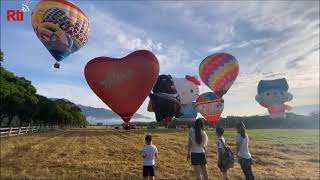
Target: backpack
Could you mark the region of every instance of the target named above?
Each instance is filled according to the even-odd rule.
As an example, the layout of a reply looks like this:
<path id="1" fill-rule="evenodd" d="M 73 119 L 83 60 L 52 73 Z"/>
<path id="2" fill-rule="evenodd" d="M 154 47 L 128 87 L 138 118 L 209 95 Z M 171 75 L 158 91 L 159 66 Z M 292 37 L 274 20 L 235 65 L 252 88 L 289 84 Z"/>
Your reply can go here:
<path id="1" fill-rule="evenodd" d="M 229 169 L 229 168 L 233 168 L 234 164 L 234 154 L 229 147 L 226 146 L 221 139 L 219 139 L 223 145 L 225 150 L 225 151 L 222 157 L 221 164 L 224 168 Z"/>

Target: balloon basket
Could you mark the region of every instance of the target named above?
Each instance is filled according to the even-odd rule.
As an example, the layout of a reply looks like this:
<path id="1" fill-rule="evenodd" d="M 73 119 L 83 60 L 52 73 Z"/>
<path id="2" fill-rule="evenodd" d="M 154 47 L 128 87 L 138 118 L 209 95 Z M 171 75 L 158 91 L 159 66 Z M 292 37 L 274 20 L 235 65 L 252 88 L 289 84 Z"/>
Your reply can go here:
<path id="1" fill-rule="evenodd" d="M 57 61 L 54 65 L 54 68 L 59 69 L 60 67 L 60 65 Z"/>
<path id="2" fill-rule="evenodd" d="M 217 122 L 211 122 L 210 124 L 212 128 L 215 128 L 217 124 Z"/>

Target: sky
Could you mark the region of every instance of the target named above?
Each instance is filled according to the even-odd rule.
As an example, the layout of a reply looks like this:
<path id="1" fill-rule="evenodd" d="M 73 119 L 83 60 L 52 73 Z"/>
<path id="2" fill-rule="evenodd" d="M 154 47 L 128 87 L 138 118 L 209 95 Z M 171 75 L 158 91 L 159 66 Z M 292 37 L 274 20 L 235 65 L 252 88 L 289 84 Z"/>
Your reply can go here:
<path id="1" fill-rule="evenodd" d="M 120 58 L 136 50 L 147 49 L 153 52 L 159 60 L 160 66 L 160 74 L 170 74 L 175 77 L 183 77 L 187 75 L 198 75 L 198 68 L 201 61 L 207 56 L 217 52 L 226 52 L 235 56 L 240 65 L 240 72 L 236 81 L 224 97 L 225 107 L 222 116 L 237 115 L 237 116 L 265 114 L 267 109 L 261 107 L 255 100 L 259 79 L 269 79 L 286 78 L 289 85 L 289 90 L 295 98 L 287 104 L 294 106 L 319 104 L 319 1 L 200 1 L 129 1 L 75 0 L 71 1 L 83 10 L 90 19 L 91 32 L 89 40 L 85 47 L 63 60 L 59 70 L 53 68 L 54 59 L 38 39 L 31 26 L 31 11 L 38 1 L 24 0 L 1 0 L 1 48 L 5 55 L 4 67 L 18 75 L 30 80 L 37 89 L 37 93 L 48 97 L 69 99 L 75 103 L 95 107 L 108 108 L 92 91 L 86 82 L 83 71 L 87 62 L 98 56 L 104 56 Z M 8 9 L 21 9 L 23 3 L 30 8 L 30 12 L 25 12 L 25 18 L 23 22 L 6 22 L 6 13 Z M 148 97 L 138 112 L 150 117 L 154 117 L 153 113 L 147 112 Z M 203 82 L 200 88 L 200 94 L 211 90 Z"/>

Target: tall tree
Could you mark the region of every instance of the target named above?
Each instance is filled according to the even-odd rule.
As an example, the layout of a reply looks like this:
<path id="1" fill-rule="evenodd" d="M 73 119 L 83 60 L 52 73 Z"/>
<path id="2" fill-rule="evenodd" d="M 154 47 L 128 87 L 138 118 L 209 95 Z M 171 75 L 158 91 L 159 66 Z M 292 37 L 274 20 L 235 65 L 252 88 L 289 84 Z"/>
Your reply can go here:
<path id="1" fill-rule="evenodd" d="M 0 50 L 0 68 L 4 59 L 3 58 L 3 53 L 1 49 Z"/>
<path id="2" fill-rule="evenodd" d="M 54 101 L 45 97 L 40 95 L 36 95 L 36 89 L 32 86 L 31 82 L 21 77 L 16 76 L 2 67 L 0 67 L 0 74 L 1 72 L 0 81 L 0 127 L 3 123 L 2 122 L 5 117 L 8 121 L 6 126 L 11 126 L 15 119 L 19 120 L 20 127 L 24 124 L 29 124 L 33 121 L 39 125 L 51 125 L 71 126 L 86 125 L 87 123 L 85 116 L 82 114 L 80 109 L 74 104 L 68 101 L 61 99 Z"/>
<path id="3" fill-rule="evenodd" d="M 31 118 L 34 113 L 33 107 L 37 104 L 38 100 L 36 96 L 36 89 L 32 86 L 31 82 L 23 78 L 15 76 L 14 74 L 6 70 L 2 67 L 0 67 L 0 74 L 1 72 L 0 81 L 0 117 L 2 122 L 4 117 L 8 118 L 8 122 L 7 126 L 10 126 L 12 121 L 15 116 L 18 116 L 20 120 L 25 121 Z"/>

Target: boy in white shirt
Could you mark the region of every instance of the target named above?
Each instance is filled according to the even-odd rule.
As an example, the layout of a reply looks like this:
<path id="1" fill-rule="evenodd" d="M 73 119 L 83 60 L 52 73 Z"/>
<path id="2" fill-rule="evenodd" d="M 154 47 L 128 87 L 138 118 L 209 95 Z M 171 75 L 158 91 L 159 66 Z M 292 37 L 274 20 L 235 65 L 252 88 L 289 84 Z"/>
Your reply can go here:
<path id="1" fill-rule="evenodd" d="M 155 165 L 155 159 L 157 158 L 158 152 L 157 148 L 156 146 L 152 144 L 152 136 L 149 134 L 147 134 L 145 138 L 145 144 L 142 152 L 143 162 L 143 176 L 145 180 L 153 180 L 155 175 L 155 171 L 154 167 Z"/>

